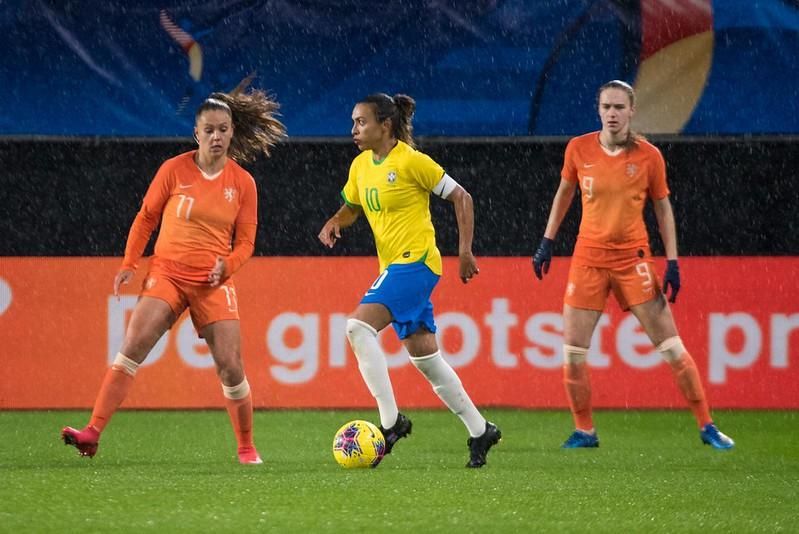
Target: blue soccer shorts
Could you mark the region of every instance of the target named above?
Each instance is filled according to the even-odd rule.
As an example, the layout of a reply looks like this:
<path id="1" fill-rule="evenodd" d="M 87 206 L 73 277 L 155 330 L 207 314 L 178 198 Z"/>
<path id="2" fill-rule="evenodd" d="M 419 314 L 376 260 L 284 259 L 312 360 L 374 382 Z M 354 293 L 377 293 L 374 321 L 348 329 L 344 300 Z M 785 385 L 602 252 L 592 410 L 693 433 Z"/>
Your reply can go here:
<path id="1" fill-rule="evenodd" d="M 408 264 L 391 264 L 380 274 L 361 300 L 361 304 L 376 303 L 384 305 L 390 312 L 392 316 L 392 325 L 401 340 L 405 339 L 423 327 L 431 333 L 436 333 L 436 327 L 433 316 L 433 307 L 430 297 L 432 292 L 441 277 L 432 272 L 429 267 L 422 262 Z"/>

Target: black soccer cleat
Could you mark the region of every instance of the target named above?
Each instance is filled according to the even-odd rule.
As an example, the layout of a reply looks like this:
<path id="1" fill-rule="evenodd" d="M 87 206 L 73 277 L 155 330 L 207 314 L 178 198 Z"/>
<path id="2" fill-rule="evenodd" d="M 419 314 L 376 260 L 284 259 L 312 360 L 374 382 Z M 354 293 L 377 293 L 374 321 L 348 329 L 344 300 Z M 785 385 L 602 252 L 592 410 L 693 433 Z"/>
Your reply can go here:
<path id="1" fill-rule="evenodd" d="M 486 464 L 486 457 L 488 452 L 492 446 L 497 444 L 501 441 L 502 435 L 497 426 L 490 422 L 486 421 L 486 428 L 484 433 L 478 437 L 470 437 L 467 441 L 470 451 L 470 460 L 465 466 L 469 468 L 479 468 Z"/>
<path id="2" fill-rule="evenodd" d="M 386 444 L 385 453 L 386 455 L 390 453 L 394 445 L 398 440 L 411 434 L 412 430 L 412 424 L 411 420 L 402 414 L 398 413 L 397 419 L 394 425 L 390 428 L 386 429 L 380 426 L 380 430 L 384 436 Z"/>

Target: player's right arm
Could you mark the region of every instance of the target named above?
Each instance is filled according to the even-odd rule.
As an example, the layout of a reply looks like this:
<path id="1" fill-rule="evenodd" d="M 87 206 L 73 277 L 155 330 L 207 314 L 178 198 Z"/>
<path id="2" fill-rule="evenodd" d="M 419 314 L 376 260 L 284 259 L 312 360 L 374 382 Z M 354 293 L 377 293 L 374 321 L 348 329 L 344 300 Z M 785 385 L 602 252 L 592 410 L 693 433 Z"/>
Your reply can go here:
<path id="1" fill-rule="evenodd" d="M 532 259 L 535 276 L 540 280 L 548 273 L 551 260 L 554 241 L 563 220 L 573 200 L 577 186 L 577 169 L 575 161 L 575 138 L 568 143 L 564 155 L 564 163 L 561 172 L 561 180 L 553 201 L 544 235 Z"/>
<path id="2" fill-rule="evenodd" d="M 354 223 L 362 212 L 362 208 L 360 206 L 348 204 L 346 201 L 341 207 L 325 224 L 319 233 L 318 237 L 325 246 L 332 248 L 338 239 L 341 238 L 341 230 L 350 226 Z"/>
<path id="3" fill-rule="evenodd" d="M 558 232 L 560 226 L 572 202 L 576 192 L 577 182 L 561 179 L 558 189 L 555 195 L 544 235 L 544 237 L 549 239 L 554 240 Z"/>
<path id="4" fill-rule="evenodd" d="M 150 237 L 160 221 L 163 209 L 170 196 L 170 173 L 165 163 L 159 170 L 150 185 L 142 203 L 142 207 L 137 214 L 130 229 L 125 250 L 125 254 L 122 265 L 115 277 L 114 284 L 114 295 L 118 297 L 120 286 L 130 282 Z"/>
<path id="5" fill-rule="evenodd" d="M 554 239 L 575 195 L 577 185 L 576 182 L 562 178 L 554 198 L 545 232 L 540 244 L 533 257 L 532 261 L 535 275 L 540 281 L 548 272 L 551 261 Z"/>
<path id="6" fill-rule="evenodd" d="M 327 221 L 317 236 L 325 246 L 332 248 L 337 240 L 341 238 L 341 230 L 350 226 L 354 223 L 363 211 L 361 204 L 357 182 L 358 168 L 365 157 L 363 153 L 354 159 L 350 167 L 347 181 L 340 193 L 343 203 L 339 210 Z"/>

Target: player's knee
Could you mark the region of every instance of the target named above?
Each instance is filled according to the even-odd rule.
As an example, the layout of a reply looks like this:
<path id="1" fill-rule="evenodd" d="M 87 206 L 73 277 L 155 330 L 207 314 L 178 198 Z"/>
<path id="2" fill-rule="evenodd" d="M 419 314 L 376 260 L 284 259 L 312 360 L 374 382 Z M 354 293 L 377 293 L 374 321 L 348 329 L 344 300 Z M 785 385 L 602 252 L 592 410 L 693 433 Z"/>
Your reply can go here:
<path id="1" fill-rule="evenodd" d="M 140 364 L 127 356 L 120 351 L 116 356 L 112 365 L 112 368 L 118 371 L 123 372 L 127 374 L 132 377 L 136 375 L 138 368 Z"/>
<path id="2" fill-rule="evenodd" d="M 233 400 L 240 400 L 250 396 L 250 386 L 245 376 L 238 384 L 231 386 L 227 386 L 223 381 L 222 385 L 223 395 L 227 398 Z"/>
<path id="3" fill-rule="evenodd" d="M 130 359 L 140 364 L 144 362 L 149 354 L 150 350 L 149 346 L 134 339 L 125 339 L 120 348 L 120 352 Z"/>
<path id="4" fill-rule="evenodd" d="M 377 335 L 377 331 L 369 324 L 354 318 L 348 318 L 346 325 L 346 335 L 354 351 L 357 353 L 360 347 L 361 347 L 371 339 L 375 339 Z"/>
<path id="5" fill-rule="evenodd" d="M 665 340 L 658 345 L 657 349 L 661 354 L 664 360 L 671 364 L 676 362 L 681 359 L 686 350 L 679 336 L 674 336 Z"/>
<path id="6" fill-rule="evenodd" d="M 217 374 L 220 381 L 224 384 L 238 384 L 245 379 L 245 375 L 242 364 L 237 365 L 233 363 L 226 364 L 222 363 L 217 365 Z"/>
<path id="7" fill-rule="evenodd" d="M 141 364 L 147 357 L 162 335 L 158 332 L 144 331 L 129 328 L 126 334 L 123 342 L 120 348 L 120 352 L 129 358 Z"/>
<path id="8" fill-rule="evenodd" d="M 441 352 L 438 350 L 430 354 L 423 356 L 415 357 L 411 355 L 409 359 L 414 366 L 415 367 L 426 376 L 430 376 L 431 371 L 442 365 L 448 365 L 441 355 Z"/>
<path id="9" fill-rule="evenodd" d="M 563 350 L 564 364 L 568 365 L 573 364 L 582 364 L 586 363 L 588 350 L 589 349 L 572 345 L 563 344 Z"/>

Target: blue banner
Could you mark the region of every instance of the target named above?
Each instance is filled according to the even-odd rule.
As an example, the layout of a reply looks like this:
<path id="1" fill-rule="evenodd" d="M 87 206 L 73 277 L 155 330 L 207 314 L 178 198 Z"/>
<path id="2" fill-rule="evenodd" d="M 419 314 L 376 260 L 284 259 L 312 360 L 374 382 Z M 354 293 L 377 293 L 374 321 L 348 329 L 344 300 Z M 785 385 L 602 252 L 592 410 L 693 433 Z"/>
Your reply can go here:
<path id="1" fill-rule="evenodd" d="M 790 0 L 542 0 L 534 2 L 519 0 L 404 0 L 400 2 L 243 0 L 223 2 L 189 1 L 133 2 L 30 0 L 0 1 L 0 83 L 7 98 L 0 115 L 0 135 L 190 136 L 195 109 L 210 92 L 231 90 L 244 77 L 255 72 L 255 86 L 270 90 L 282 104 L 283 117 L 291 136 L 340 136 L 349 134 L 351 108 L 358 99 L 372 92 L 407 93 L 417 99 L 416 134 L 445 136 L 572 135 L 599 127 L 595 108 L 596 88 L 609 79 L 623 79 L 635 85 L 638 96 L 635 127 L 643 132 L 718 135 L 799 133 L 799 113 L 795 91 L 799 70 L 799 4 Z"/>

